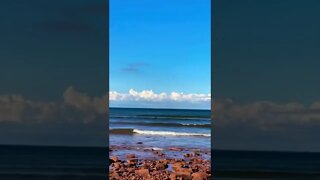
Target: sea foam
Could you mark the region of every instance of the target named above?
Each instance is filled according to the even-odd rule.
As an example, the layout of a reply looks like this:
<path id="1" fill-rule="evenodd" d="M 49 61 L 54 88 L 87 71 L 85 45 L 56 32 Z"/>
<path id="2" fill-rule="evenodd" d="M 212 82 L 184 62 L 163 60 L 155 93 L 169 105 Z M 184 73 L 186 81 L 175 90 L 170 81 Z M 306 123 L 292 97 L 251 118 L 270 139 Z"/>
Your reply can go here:
<path id="1" fill-rule="evenodd" d="M 151 135 L 155 135 L 172 136 L 201 136 L 210 137 L 211 135 L 212 134 L 198 133 L 190 133 L 180 132 L 164 131 L 158 131 L 142 130 L 134 129 L 133 132 L 139 134 Z"/>

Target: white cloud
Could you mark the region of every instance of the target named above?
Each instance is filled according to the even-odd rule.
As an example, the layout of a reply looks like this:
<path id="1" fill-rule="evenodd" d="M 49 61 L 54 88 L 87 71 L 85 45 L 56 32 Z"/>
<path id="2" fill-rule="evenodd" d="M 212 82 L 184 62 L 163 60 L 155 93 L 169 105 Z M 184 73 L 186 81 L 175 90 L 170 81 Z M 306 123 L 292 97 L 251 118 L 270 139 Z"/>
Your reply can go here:
<path id="1" fill-rule="evenodd" d="M 128 93 L 121 93 L 114 91 L 110 91 L 109 94 L 109 100 L 112 101 L 144 101 L 161 102 L 159 101 L 186 102 L 194 103 L 201 102 L 210 102 L 211 100 L 211 95 L 209 94 L 198 94 L 194 93 L 190 94 L 186 94 L 179 92 L 172 92 L 168 94 L 164 92 L 160 93 L 156 93 L 151 90 L 143 90 L 139 92 L 133 89 L 129 89 Z"/>
<path id="2" fill-rule="evenodd" d="M 83 123 L 87 123 L 92 122 L 99 119 L 107 113 L 107 96 L 96 97 L 92 97 L 84 93 L 79 92 L 72 87 L 68 87 L 63 94 L 63 101 L 49 102 L 42 102 L 34 101 L 26 99 L 19 95 L 0 95 L 0 122 L 7 122 L 30 123 L 39 123 L 51 121 L 54 122 L 63 121 Z"/>
<path id="3" fill-rule="evenodd" d="M 215 102 L 214 107 L 214 120 L 219 124 L 223 126 L 233 126 L 237 124 L 245 125 L 255 127 L 262 130 L 278 130 L 285 129 L 289 125 L 308 125 L 306 124 L 320 125 L 320 102 L 315 102 L 309 106 L 300 103 L 294 102 L 292 103 L 280 104 L 272 102 L 262 101 L 243 104 L 237 103 L 229 99 Z"/>
<path id="4" fill-rule="evenodd" d="M 1 114 L 0 118 L 0 122 L 4 121 L 8 121 L 19 122 L 21 118 L 21 116 L 26 107 L 27 107 L 28 103 L 23 97 L 16 95 L 1 95 L 0 98 L 0 114 Z"/>

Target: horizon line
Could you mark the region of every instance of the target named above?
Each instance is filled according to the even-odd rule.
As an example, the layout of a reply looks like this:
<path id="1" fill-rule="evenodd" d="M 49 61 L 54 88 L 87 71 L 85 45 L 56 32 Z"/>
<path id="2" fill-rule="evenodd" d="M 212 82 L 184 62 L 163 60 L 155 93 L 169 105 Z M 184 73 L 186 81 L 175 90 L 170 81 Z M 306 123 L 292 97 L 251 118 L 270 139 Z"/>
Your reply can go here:
<path id="1" fill-rule="evenodd" d="M 194 108 L 196 109 L 188 108 L 162 108 L 158 107 L 160 108 L 154 107 L 151 108 L 147 107 L 109 107 L 109 109 L 112 108 L 121 108 L 126 109 L 124 108 L 131 109 L 168 109 L 172 110 L 170 109 L 175 110 L 211 110 L 211 108 L 206 109 Z"/>

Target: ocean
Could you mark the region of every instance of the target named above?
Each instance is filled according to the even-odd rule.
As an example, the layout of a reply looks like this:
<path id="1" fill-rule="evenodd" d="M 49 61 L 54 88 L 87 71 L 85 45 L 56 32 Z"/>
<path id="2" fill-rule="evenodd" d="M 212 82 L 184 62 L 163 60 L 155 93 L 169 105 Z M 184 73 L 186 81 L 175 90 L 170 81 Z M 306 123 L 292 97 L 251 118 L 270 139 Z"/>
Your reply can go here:
<path id="1" fill-rule="evenodd" d="M 184 147 L 190 149 L 207 149 L 211 150 L 211 123 L 209 110 L 183 110 L 161 109 L 144 109 L 110 108 L 110 128 L 109 144 L 124 147 L 122 150 L 108 152 L 115 155 L 119 153 L 127 154 L 133 152 L 129 147 L 138 147 L 160 149 L 175 147 Z M 45 179 L 52 180 L 56 179 L 60 180 L 91 179 L 96 180 L 108 178 L 108 166 L 107 147 L 66 147 L 44 146 L 28 146 L 0 145 L 0 179 L 21 180 L 36 180 Z M 233 180 L 238 179 L 242 180 L 247 179 L 320 179 L 320 153 L 296 152 L 247 151 L 225 150 L 218 150 L 214 149 L 206 158 L 212 158 L 212 175 L 214 179 Z M 143 151 L 135 151 L 135 153 L 143 153 Z"/>
<path id="2" fill-rule="evenodd" d="M 225 150 L 212 150 L 213 167 L 212 165 L 214 179 L 228 180 L 263 179 L 320 179 L 320 153 L 312 152 L 288 152 L 266 151 L 247 151 Z"/>
<path id="3" fill-rule="evenodd" d="M 107 179 L 107 148 L 91 147 L 75 147 L 41 146 L 0 145 L 0 179 L 7 180 L 44 180 L 42 179 L 51 180 L 86 180 L 88 179 L 97 180 Z"/>
<path id="4" fill-rule="evenodd" d="M 45 179 L 52 180 L 85 180 L 89 179 L 96 180 L 105 179 L 108 177 L 107 173 L 107 148 L 91 147 L 65 147 L 43 146 L 28 146 L 6 145 L 0 145 L 0 179 L 9 180 L 41 180 Z M 240 179 L 238 180 L 253 179 L 320 179 L 320 153 L 296 152 L 247 151 L 246 151 L 212 150 L 213 162 L 213 175 L 214 179 L 231 180 Z"/>
<path id="5" fill-rule="evenodd" d="M 154 109 L 132 108 L 110 108 L 109 125 L 109 141 L 110 145 L 119 145 L 134 146 L 137 144 L 142 143 L 145 147 L 156 148 L 182 147 L 189 148 L 211 149 L 211 121 L 210 117 L 211 113 L 210 110 L 193 110 L 171 109 Z"/>

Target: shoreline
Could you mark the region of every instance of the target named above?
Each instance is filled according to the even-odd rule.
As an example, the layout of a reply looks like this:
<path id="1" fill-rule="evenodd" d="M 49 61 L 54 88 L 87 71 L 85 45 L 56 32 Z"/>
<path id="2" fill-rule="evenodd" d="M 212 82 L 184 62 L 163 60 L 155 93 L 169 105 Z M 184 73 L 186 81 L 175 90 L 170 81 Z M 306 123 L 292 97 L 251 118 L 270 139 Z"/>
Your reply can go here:
<path id="1" fill-rule="evenodd" d="M 154 147 L 146 147 L 142 145 L 124 146 L 111 145 L 109 148 L 109 178 L 112 179 L 151 179 L 164 179 L 173 180 L 182 178 L 185 179 L 193 179 L 198 180 L 207 179 L 211 179 L 211 160 L 210 158 L 211 154 L 210 149 L 197 149 L 181 147 L 156 148 Z"/>

